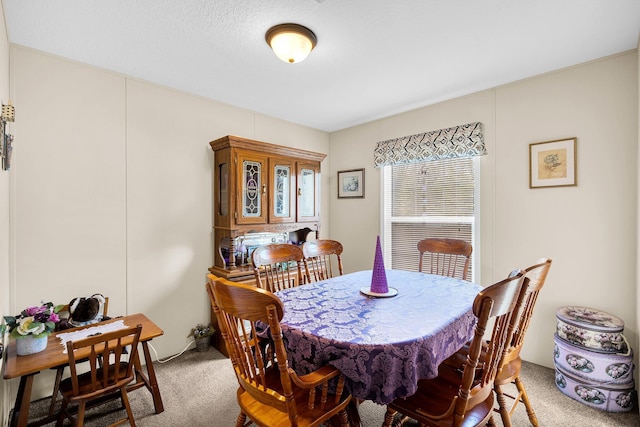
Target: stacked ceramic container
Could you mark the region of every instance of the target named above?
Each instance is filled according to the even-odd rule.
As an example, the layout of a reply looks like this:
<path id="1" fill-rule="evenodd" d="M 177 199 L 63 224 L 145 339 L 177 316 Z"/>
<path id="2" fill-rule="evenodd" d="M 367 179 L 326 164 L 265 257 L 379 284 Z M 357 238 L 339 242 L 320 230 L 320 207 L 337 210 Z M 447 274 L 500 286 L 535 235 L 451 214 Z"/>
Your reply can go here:
<path id="1" fill-rule="evenodd" d="M 608 412 L 626 412 L 632 410 L 635 402 L 635 387 L 633 373 L 633 353 L 623 334 L 624 322 L 616 316 L 591 308 L 575 306 L 566 306 L 556 310 L 557 328 L 554 338 L 554 364 L 556 372 L 556 385 L 562 393 L 586 405 Z"/>

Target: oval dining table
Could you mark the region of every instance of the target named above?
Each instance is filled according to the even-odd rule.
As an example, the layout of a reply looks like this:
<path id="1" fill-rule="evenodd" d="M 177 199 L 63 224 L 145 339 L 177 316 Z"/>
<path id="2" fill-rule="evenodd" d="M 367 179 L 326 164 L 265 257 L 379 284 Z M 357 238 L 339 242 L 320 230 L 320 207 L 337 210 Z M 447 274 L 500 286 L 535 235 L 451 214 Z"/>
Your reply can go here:
<path id="1" fill-rule="evenodd" d="M 362 293 L 370 290 L 372 270 L 352 273 L 276 292 L 285 308 L 281 326 L 291 368 L 299 374 L 308 373 L 328 363 L 339 369 L 345 375 L 345 385 L 354 398 L 384 404 L 416 392 L 418 379 L 437 377 L 438 365 L 462 347 L 472 336 L 476 319 L 472 312 L 472 302 L 482 287 L 474 283 L 444 276 L 398 270 L 385 270 L 389 291 L 397 290 L 397 295 L 390 297 L 372 297 Z"/>

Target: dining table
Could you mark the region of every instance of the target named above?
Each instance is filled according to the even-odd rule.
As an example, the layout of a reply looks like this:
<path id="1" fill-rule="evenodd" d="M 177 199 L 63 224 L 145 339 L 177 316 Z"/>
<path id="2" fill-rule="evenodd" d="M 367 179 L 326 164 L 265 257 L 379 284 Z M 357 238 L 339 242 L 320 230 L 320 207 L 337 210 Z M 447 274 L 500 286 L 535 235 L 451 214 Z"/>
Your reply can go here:
<path id="1" fill-rule="evenodd" d="M 145 369 L 141 365 L 139 356 L 133 360 L 135 372 L 135 381 L 131 383 L 127 389 L 129 391 L 142 387 L 146 387 L 152 395 L 156 414 L 163 412 L 164 408 L 148 344 L 152 339 L 163 335 L 163 330 L 142 313 L 114 318 L 90 325 L 54 332 L 48 336 L 47 346 L 45 350 L 34 354 L 17 356 L 15 340 L 11 340 L 6 349 L 4 372 L 4 379 L 21 378 L 12 415 L 9 423 L 10 427 L 22 427 L 30 425 L 40 425 L 55 420 L 52 416 L 29 424 L 29 409 L 34 378 L 40 371 L 65 365 L 69 361 L 66 351 L 65 340 L 80 339 L 98 333 L 102 333 L 110 330 L 128 327 L 134 327 L 140 323 L 142 328 L 139 340 L 145 361 Z"/>
<path id="2" fill-rule="evenodd" d="M 472 311 L 473 301 L 482 287 L 472 282 L 449 277 L 417 272 L 388 269 L 385 272 L 389 293 L 383 297 L 371 296 L 372 270 L 360 271 L 276 292 L 284 304 L 284 314 L 281 325 L 290 367 L 300 375 L 306 374 L 326 364 L 332 365 L 341 371 L 345 378 L 345 386 L 354 398 L 383 404 L 414 394 L 419 380 L 437 377 L 439 364 L 457 351 L 472 338 L 476 318 Z"/>

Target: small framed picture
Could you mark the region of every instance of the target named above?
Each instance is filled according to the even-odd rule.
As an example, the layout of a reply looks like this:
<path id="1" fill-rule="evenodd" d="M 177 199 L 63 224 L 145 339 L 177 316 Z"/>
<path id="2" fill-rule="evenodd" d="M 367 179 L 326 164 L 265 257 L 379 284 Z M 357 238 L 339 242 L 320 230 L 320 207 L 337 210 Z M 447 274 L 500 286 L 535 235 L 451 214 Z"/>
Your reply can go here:
<path id="1" fill-rule="evenodd" d="M 338 198 L 364 198 L 365 194 L 365 168 L 361 169 L 338 171 Z"/>
<path id="2" fill-rule="evenodd" d="M 577 166 L 576 161 L 577 137 L 529 144 L 530 171 L 529 188 L 557 187 L 566 186 L 577 186 Z"/>

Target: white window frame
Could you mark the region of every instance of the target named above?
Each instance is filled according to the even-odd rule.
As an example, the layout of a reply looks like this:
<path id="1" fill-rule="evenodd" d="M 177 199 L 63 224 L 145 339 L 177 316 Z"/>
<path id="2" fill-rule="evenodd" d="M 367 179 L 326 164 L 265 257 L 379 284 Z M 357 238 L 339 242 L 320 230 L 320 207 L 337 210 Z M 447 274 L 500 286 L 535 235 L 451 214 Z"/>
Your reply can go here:
<path id="1" fill-rule="evenodd" d="M 472 228 L 472 244 L 473 248 L 472 267 L 472 276 L 470 280 L 477 283 L 481 276 L 480 272 L 481 260 L 480 233 L 480 194 L 481 184 L 480 157 L 474 157 L 473 162 L 474 184 L 474 213 L 473 217 L 443 217 L 439 216 L 425 217 L 402 217 L 395 220 L 392 218 L 387 222 L 385 214 L 385 189 L 389 188 L 391 184 L 391 165 L 381 166 L 380 181 L 380 217 L 381 221 L 380 228 L 381 243 L 383 251 L 384 259 L 392 260 L 392 250 L 391 246 L 385 243 L 391 241 L 391 229 L 390 224 L 394 222 L 411 223 L 470 223 Z"/>

